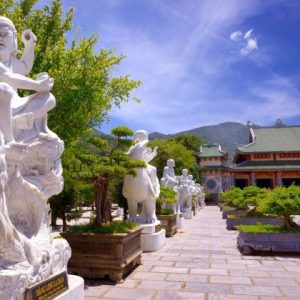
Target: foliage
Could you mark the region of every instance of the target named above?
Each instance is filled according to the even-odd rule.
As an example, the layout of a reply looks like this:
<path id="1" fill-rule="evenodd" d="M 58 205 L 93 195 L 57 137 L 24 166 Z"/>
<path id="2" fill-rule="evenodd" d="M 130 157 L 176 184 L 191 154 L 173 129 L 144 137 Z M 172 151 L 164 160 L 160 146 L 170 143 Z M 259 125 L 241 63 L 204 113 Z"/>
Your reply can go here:
<path id="1" fill-rule="evenodd" d="M 170 208 L 164 208 L 163 210 L 162 208 L 159 215 L 174 215 L 174 210 Z"/>
<path id="2" fill-rule="evenodd" d="M 270 190 L 265 189 L 254 186 L 249 186 L 242 189 L 235 187 L 234 187 L 222 193 L 221 194 L 221 198 L 224 202 L 224 204 L 228 206 L 232 206 L 238 209 L 247 210 L 251 207 L 250 214 L 257 214 L 256 209 L 258 204 L 262 201 L 267 198 L 269 193 L 270 193 Z"/>
<path id="3" fill-rule="evenodd" d="M 95 224 L 78 225 L 70 226 L 67 231 L 67 232 L 74 233 L 106 233 L 110 234 L 115 233 L 125 233 L 133 229 L 137 226 L 135 223 L 128 221 L 115 221 L 110 223 L 99 226 Z"/>
<path id="4" fill-rule="evenodd" d="M 182 145 L 173 140 L 154 140 L 149 142 L 149 146 L 152 147 L 158 146 L 158 153 L 156 157 L 152 160 L 151 164 L 157 168 L 157 174 L 160 179 L 163 174 L 163 170 L 166 163 L 168 159 L 174 159 L 176 164 L 175 169 L 175 174 L 181 174 L 181 169 L 185 168 L 190 170 L 193 167 L 195 160 L 191 152 Z"/>
<path id="5" fill-rule="evenodd" d="M 129 138 L 134 134 L 128 127 L 117 127 L 112 129 L 112 133 L 111 135 L 113 138 L 110 144 L 104 141 L 99 137 L 94 135 L 86 138 L 85 143 L 86 149 L 82 148 L 76 154 L 81 165 L 81 170 L 74 177 L 82 182 L 93 183 L 94 194 L 96 207 L 96 222 L 100 225 L 111 221 L 111 207 L 110 198 L 108 195 L 109 188 L 111 184 L 120 189 L 120 181 L 122 181 L 125 175 L 128 174 L 135 176 L 135 168 L 141 168 L 145 167 L 145 163 L 143 161 L 133 160 L 124 152 L 132 143 L 132 139 Z"/>
<path id="6" fill-rule="evenodd" d="M 34 78 L 36 74 L 47 71 L 56 81 L 52 91 L 56 98 L 56 108 L 49 113 L 48 118 L 49 127 L 64 140 L 65 148 L 62 158 L 65 182 L 64 195 L 51 198 L 49 202 L 53 211 L 53 216 L 64 218 L 71 215 L 72 208 L 78 206 L 85 196 L 91 197 L 90 183 L 80 178 L 86 177 L 87 168 L 82 168 L 82 164 L 84 164 L 89 160 L 87 156 L 83 158 L 79 141 L 81 137 L 91 133 L 94 126 L 99 126 L 106 117 L 108 112 L 113 106 L 120 107 L 121 103 L 128 101 L 132 90 L 139 86 L 140 81 L 131 80 L 128 75 L 119 77 L 112 76 L 113 68 L 119 64 L 124 59 L 124 55 L 114 55 L 112 49 L 102 49 L 96 52 L 95 48 L 99 38 L 95 35 L 78 39 L 78 34 L 68 43 L 65 36 L 72 28 L 72 21 L 75 9 L 71 8 L 64 14 L 61 0 L 52 0 L 51 4 L 35 10 L 34 6 L 39 0 L 5 0 L 0 2 L 0 14 L 9 17 L 14 23 L 18 32 L 18 48 L 22 50 L 21 33 L 29 27 L 37 37 L 37 42 L 35 52 L 35 62 L 30 76 Z M 68 204 L 63 210 L 60 206 L 62 196 Z M 103 172 L 110 167 L 103 165 L 102 170 Z M 127 132 L 114 132 L 115 135 Z M 117 150 L 113 155 L 117 156 Z M 20 91 L 23 95 L 27 93 Z"/>
<path id="7" fill-rule="evenodd" d="M 158 215 L 162 215 L 163 214 L 163 210 L 162 205 L 164 203 L 168 206 L 172 205 L 172 204 L 177 202 L 176 196 L 177 198 L 177 193 L 172 189 L 167 187 L 161 186 L 160 190 L 160 194 L 156 201 L 156 212 Z M 173 213 L 173 209 L 171 209 L 172 211 Z M 171 208 L 166 208 L 169 209 Z"/>
<path id="8" fill-rule="evenodd" d="M 300 214 L 300 187 L 298 186 L 292 185 L 287 188 L 285 187 L 278 187 L 273 190 L 264 201 L 261 201 L 258 206 L 257 210 L 263 213 L 268 214 L 279 216 L 283 216 L 285 223 L 285 227 L 297 227 L 297 224 L 294 223 L 291 216 L 296 214 Z"/>
<path id="9" fill-rule="evenodd" d="M 241 225 L 237 226 L 237 229 L 240 231 L 250 233 L 282 233 L 295 232 L 299 232 L 300 234 L 300 228 L 287 228 L 285 227 L 268 224 L 259 224 L 255 225 Z"/>
<path id="10" fill-rule="evenodd" d="M 241 189 L 237 187 L 234 187 L 224 192 L 220 193 L 220 199 L 224 204 L 226 206 L 234 206 L 234 202 L 238 201 L 241 197 L 242 199 L 242 191 Z"/>
<path id="11" fill-rule="evenodd" d="M 199 148 L 201 143 L 201 140 L 199 136 L 188 134 L 183 134 L 176 136 L 174 139 L 176 142 L 182 145 L 192 152 L 199 152 Z"/>

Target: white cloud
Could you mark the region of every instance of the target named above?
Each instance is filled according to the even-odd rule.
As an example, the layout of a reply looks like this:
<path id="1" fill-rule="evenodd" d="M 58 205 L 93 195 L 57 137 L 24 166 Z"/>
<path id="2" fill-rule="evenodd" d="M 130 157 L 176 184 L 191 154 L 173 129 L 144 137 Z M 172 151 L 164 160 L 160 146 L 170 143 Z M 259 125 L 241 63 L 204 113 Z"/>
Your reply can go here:
<path id="1" fill-rule="evenodd" d="M 244 39 L 249 40 L 251 37 L 251 35 L 253 31 L 253 29 L 251 29 L 244 34 Z"/>
<path id="2" fill-rule="evenodd" d="M 258 48 L 257 39 L 252 37 L 253 29 L 249 29 L 243 36 L 243 33 L 240 31 L 236 31 L 232 33 L 231 32 L 230 39 L 236 43 L 237 43 L 238 47 L 240 47 L 240 51 L 239 52 L 241 56 L 247 56 L 255 50 L 259 49 Z"/>
<path id="3" fill-rule="evenodd" d="M 230 38 L 231 40 L 236 42 L 237 41 L 241 40 L 242 36 L 242 32 L 240 31 L 236 31 L 230 34 Z"/>

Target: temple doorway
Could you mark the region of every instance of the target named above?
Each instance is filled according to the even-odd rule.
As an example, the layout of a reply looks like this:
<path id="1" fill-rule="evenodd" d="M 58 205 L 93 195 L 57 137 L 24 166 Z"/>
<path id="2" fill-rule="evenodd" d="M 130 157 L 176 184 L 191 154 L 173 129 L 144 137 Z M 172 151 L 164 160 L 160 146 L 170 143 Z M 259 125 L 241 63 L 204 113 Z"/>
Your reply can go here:
<path id="1" fill-rule="evenodd" d="M 293 184 L 294 183 L 296 185 L 300 186 L 300 178 L 282 178 L 282 182 L 283 186 L 287 187 Z"/>
<path id="2" fill-rule="evenodd" d="M 273 179 L 269 178 L 265 178 L 267 179 L 256 179 L 256 186 L 262 188 L 274 188 Z"/>
<path id="3" fill-rule="evenodd" d="M 246 187 L 247 185 L 248 187 L 248 179 L 235 179 L 235 187 L 238 187 L 242 189 Z"/>

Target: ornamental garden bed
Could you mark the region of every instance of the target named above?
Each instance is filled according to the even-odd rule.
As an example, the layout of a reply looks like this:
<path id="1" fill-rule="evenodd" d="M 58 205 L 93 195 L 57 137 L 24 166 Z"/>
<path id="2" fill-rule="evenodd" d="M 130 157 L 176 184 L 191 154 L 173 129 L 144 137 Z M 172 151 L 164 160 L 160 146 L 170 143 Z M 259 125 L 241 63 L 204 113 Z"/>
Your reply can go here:
<path id="1" fill-rule="evenodd" d="M 241 252 L 245 255 L 252 255 L 255 251 L 264 252 L 300 252 L 300 229 L 286 229 L 282 227 L 278 226 L 270 225 L 242 225 L 238 227 L 239 233 L 237 239 L 237 245 Z"/>
<path id="2" fill-rule="evenodd" d="M 234 208 L 231 208 L 233 209 L 223 210 L 222 214 L 222 218 L 225 219 L 227 219 L 229 215 L 240 216 L 245 216 L 247 214 L 247 210 L 242 210 Z"/>
<path id="3" fill-rule="evenodd" d="M 66 232 L 61 234 L 69 243 L 72 250 L 72 255 L 68 265 L 68 269 L 69 273 L 79 275 L 85 278 L 97 279 L 109 276 L 108 277 L 112 280 L 118 282 L 122 281 L 124 276 L 135 268 L 136 266 L 141 264 L 141 234 L 142 228 L 137 227 L 125 233 L 112 233 Z"/>
<path id="4" fill-rule="evenodd" d="M 166 237 L 170 237 L 174 235 L 177 231 L 176 220 L 176 214 L 172 214 L 170 215 L 158 215 L 157 217 L 161 224 L 161 228 L 165 229 L 166 231 Z"/>
<path id="5" fill-rule="evenodd" d="M 235 230 L 236 226 L 243 225 L 255 225 L 259 223 L 262 224 L 268 224 L 282 226 L 284 225 L 284 221 L 280 218 L 262 217 L 239 216 L 235 216 L 229 215 L 226 220 L 226 228 L 229 230 Z"/>

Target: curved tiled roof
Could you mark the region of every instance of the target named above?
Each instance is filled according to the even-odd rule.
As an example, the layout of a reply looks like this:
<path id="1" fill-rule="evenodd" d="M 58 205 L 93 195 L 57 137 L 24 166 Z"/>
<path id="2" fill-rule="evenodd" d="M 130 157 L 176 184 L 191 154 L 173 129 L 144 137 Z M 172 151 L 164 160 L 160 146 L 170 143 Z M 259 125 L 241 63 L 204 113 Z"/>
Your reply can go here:
<path id="1" fill-rule="evenodd" d="M 237 148 L 237 151 L 243 153 L 252 153 L 275 152 L 300 152 L 300 126 L 293 126 L 291 127 L 265 127 L 252 128 L 251 134 L 253 142 L 247 145 Z"/>

